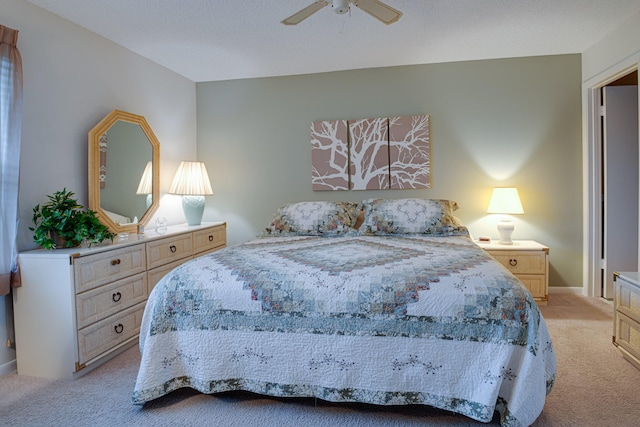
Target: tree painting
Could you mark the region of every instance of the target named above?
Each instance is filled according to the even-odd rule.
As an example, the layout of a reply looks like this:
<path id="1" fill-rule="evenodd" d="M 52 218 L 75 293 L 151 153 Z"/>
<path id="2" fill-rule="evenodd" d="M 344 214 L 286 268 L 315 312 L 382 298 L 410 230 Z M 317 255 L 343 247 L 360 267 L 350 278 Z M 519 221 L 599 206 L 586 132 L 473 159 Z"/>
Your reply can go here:
<path id="1" fill-rule="evenodd" d="M 313 191 L 342 190 L 415 189 L 431 187 L 430 168 L 430 124 L 428 115 L 351 120 L 315 121 L 311 125 L 312 185 Z"/>
<path id="2" fill-rule="evenodd" d="M 394 117 L 389 118 L 389 146 L 391 189 L 407 189 L 430 188 L 430 154 L 429 115 Z"/>
<path id="3" fill-rule="evenodd" d="M 348 164 L 349 158 L 348 147 L 347 120 L 335 120 L 333 121 L 320 121 L 312 122 L 311 127 L 312 184 L 312 189 L 316 191 L 339 190 L 349 190 Z"/>
<path id="4" fill-rule="evenodd" d="M 374 118 L 349 121 L 349 134 L 351 143 L 350 152 L 350 166 L 351 188 L 355 190 L 389 189 L 389 157 L 388 118 Z"/>

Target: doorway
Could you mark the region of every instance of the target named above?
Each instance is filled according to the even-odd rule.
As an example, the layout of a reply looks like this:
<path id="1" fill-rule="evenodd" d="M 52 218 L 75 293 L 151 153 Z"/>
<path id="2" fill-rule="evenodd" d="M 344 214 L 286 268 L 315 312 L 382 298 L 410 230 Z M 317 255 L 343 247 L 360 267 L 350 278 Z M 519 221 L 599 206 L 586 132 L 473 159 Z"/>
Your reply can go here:
<path id="1" fill-rule="evenodd" d="M 639 193 L 638 185 L 640 177 L 639 169 L 638 102 L 637 70 L 601 88 L 601 136 L 602 168 L 601 181 L 602 219 L 601 236 L 602 243 L 601 252 L 601 273 L 600 296 L 613 300 L 613 273 L 617 271 L 638 271 L 638 247 Z"/>
<path id="2" fill-rule="evenodd" d="M 639 240 L 640 198 L 639 194 L 640 170 L 638 123 L 638 68 L 635 64 L 595 85 L 587 88 L 587 118 L 584 150 L 585 166 L 585 201 L 584 268 L 586 281 L 584 291 L 586 295 L 611 299 L 613 295 L 613 271 L 637 271 L 639 266 Z"/>

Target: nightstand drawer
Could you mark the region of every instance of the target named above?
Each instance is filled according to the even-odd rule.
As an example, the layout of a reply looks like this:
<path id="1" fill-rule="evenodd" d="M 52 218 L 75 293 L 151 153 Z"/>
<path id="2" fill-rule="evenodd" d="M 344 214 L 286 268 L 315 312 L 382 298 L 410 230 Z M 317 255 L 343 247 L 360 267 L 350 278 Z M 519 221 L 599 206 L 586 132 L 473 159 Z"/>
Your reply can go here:
<path id="1" fill-rule="evenodd" d="M 516 275 L 521 274 L 546 274 L 546 253 L 542 251 L 497 251 L 487 250 L 493 258 L 494 258 Z"/>
<path id="2" fill-rule="evenodd" d="M 505 245 L 498 242 L 478 242 L 478 245 L 481 247 L 519 279 L 530 292 L 538 304 L 545 305 L 548 299 L 549 275 L 549 248 L 535 241 L 529 240 L 517 240 L 511 245 Z"/>
<path id="3" fill-rule="evenodd" d="M 192 233 L 177 236 L 165 238 L 147 243 L 147 268 L 151 269 L 174 261 L 192 256 Z"/>
<path id="4" fill-rule="evenodd" d="M 534 298 L 538 298 L 542 299 L 547 297 L 546 292 L 546 275 L 539 275 L 517 274 L 516 276 L 525 286 L 530 292 Z"/>

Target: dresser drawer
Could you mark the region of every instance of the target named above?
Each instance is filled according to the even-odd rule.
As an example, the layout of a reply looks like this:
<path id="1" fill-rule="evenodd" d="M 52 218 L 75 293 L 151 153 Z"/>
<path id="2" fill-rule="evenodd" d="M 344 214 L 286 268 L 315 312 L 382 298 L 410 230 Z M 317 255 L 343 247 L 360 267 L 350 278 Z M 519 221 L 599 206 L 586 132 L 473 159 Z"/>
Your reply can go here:
<path id="1" fill-rule="evenodd" d="M 497 260 L 514 274 L 546 274 L 546 252 L 540 251 L 494 251 L 488 250 L 491 256 Z"/>
<path id="2" fill-rule="evenodd" d="M 169 237 L 157 240 L 147 243 L 147 268 L 151 269 L 174 261 L 192 256 L 192 241 L 193 243 L 192 233 L 185 234 L 173 237 Z"/>
<path id="3" fill-rule="evenodd" d="M 110 282 L 142 272 L 146 270 L 145 244 L 140 244 L 80 257 L 74 259 L 75 292 L 78 293 L 84 292 Z"/>
<path id="4" fill-rule="evenodd" d="M 131 339 L 138 337 L 144 310 L 145 303 L 143 302 L 112 316 L 78 331 L 78 338 L 79 364 L 84 364 L 106 352 Z"/>
<path id="5" fill-rule="evenodd" d="M 640 288 L 633 284 L 619 277 L 614 281 L 615 291 L 615 308 L 619 313 L 623 313 L 627 316 L 636 321 L 640 322 Z"/>
<path id="6" fill-rule="evenodd" d="M 107 317 L 136 304 L 146 301 L 148 295 L 147 288 L 147 274 L 143 272 L 136 275 L 81 293 L 76 296 L 76 304 L 77 324 L 78 328 L 82 328 Z"/>
<path id="7" fill-rule="evenodd" d="M 615 343 L 626 350 L 638 360 L 640 357 L 640 324 L 621 313 L 617 313 L 615 329 L 616 334 L 615 337 Z"/>
<path id="8" fill-rule="evenodd" d="M 193 232 L 194 239 L 194 254 L 198 255 L 218 249 L 226 246 L 226 228 L 224 224 L 223 225 L 212 227 L 204 230 Z"/>

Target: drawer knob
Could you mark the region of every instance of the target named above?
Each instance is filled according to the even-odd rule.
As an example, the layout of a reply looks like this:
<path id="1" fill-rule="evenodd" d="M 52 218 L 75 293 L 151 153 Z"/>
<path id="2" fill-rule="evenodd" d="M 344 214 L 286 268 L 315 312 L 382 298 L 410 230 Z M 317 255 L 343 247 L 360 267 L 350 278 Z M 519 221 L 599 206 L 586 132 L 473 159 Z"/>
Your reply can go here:
<path id="1" fill-rule="evenodd" d="M 115 303 L 116 302 L 120 301 L 122 294 L 118 291 L 112 295 L 112 299 Z"/>
<path id="2" fill-rule="evenodd" d="M 123 332 L 124 328 L 124 326 L 120 323 L 116 325 L 115 324 L 114 329 L 117 334 L 121 334 Z"/>
<path id="3" fill-rule="evenodd" d="M 509 259 L 509 262 L 510 266 L 514 266 L 514 268 L 517 264 L 517 259 Z"/>
<path id="4" fill-rule="evenodd" d="M 120 259 L 115 259 L 111 261 L 111 265 L 113 266 L 118 265 L 122 262 L 121 261 Z"/>
<path id="5" fill-rule="evenodd" d="M 214 239 L 213 235 L 209 235 L 208 238 L 211 243 Z"/>
<path id="6" fill-rule="evenodd" d="M 171 245 L 169 248 L 172 253 L 175 253 L 177 249 L 175 245 Z"/>

